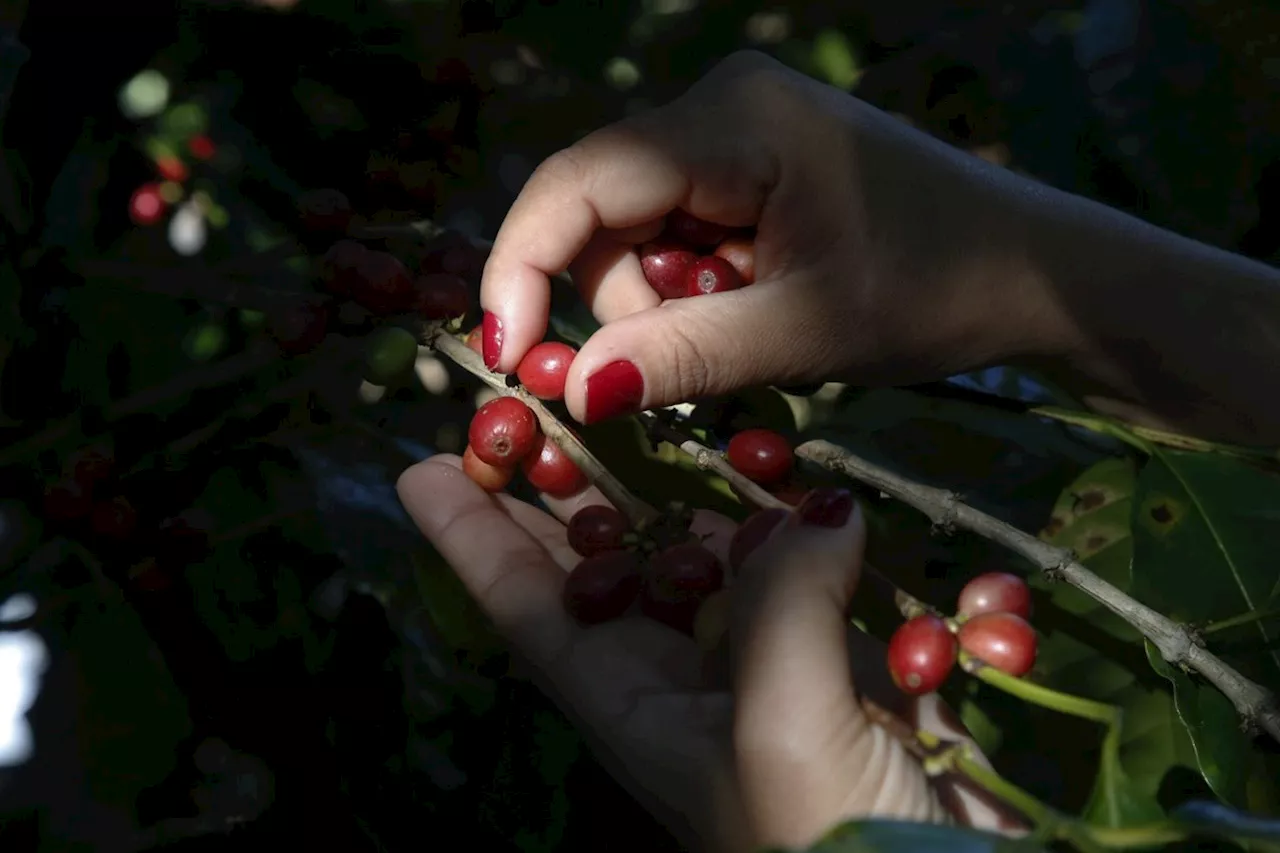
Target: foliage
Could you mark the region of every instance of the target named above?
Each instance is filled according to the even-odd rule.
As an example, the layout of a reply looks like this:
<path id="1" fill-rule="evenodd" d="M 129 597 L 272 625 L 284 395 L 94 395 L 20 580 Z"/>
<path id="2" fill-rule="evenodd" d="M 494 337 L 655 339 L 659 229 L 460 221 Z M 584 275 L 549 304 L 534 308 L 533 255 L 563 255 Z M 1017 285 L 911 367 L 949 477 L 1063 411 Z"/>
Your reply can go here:
<path id="1" fill-rule="evenodd" d="M 514 193 L 539 159 L 596 126 L 672 96 L 725 52 L 751 45 L 900 114 L 950 143 L 1218 244 L 1274 259 L 1280 238 L 1256 213 L 1275 204 L 1276 106 L 1243 93 L 1266 74 L 1245 50 L 1273 13 L 1245 4 L 1173 4 L 1150 13 L 1151 56 L 1134 55 L 1136 3 L 1032 3 L 1007 15 L 999 3 L 919 5 L 912 10 L 745 3 L 541 4 L 341 3 L 322 0 L 237 6 L 186 1 L 164 21 L 69 19 L 33 3 L 21 38 L 33 49 L 8 103 L 0 181 L 0 601 L 21 590 L 41 602 L 34 628 L 58 661 L 33 712 L 41 765 L 0 769 L 0 791 L 40 791 L 38 773 L 83 780 L 83 792 L 54 802 L 16 802 L 0 833 L 17 850 L 43 830 L 52 845 L 145 849 L 234 828 L 228 844 L 319 840 L 343 849 L 402 850 L 455 832 L 496 850 L 570 850 L 612 847 L 623 822 L 638 849 L 676 847 L 604 774 L 560 714 L 531 687 L 439 556 L 423 543 L 394 496 L 394 479 L 408 462 L 461 448 L 478 385 L 439 360 L 381 386 L 364 381 L 364 351 L 333 338 L 309 356 L 282 359 L 268 340 L 270 306 L 236 301 L 253 287 L 289 299 L 314 291 L 316 247 L 297 225 L 295 201 L 308 187 L 339 187 L 371 228 L 429 218 L 474 238 L 493 234 Z M 1280 571 L 1266 546 L 1280 507 L 1280 482 L 1266 456 L 1203 444 L 1182 448 L 1084 413 L 1035 376 L 1000 369 L 925 388 L 881 390 L 829 386 L 809 397 L 761 388 L 695 407 L 687 428 L 713 446 L 743 426 L 766 425 L 798 438 L 825 437 L 917 480 L 958 490 L 974 505 L 1076 552 L 1093 571 L 1163 613 L 1195 625 L 1208 645 L 1259 683 L 1280 685 Z M 1030 682 L 1120 710 L 1112 723 L 1075 719 L 966 678 L 947 690 L 1003 778 L 1101 830 L 1193 828 L 1211 838 L 1274 844 L 1280 764 L 1215 688 L 1164 661 L 1127 623 L 1072 587 L 1034 575 L 1041 656 Z M 973 534 L 937 535 L 920 513 L 868 493 L 874 563 L 926 602 L 948 602 L 970 576 L 996 568 L 1031 574 L 1030 566 Z M 189 511 L 208 521 L 209 547 L 197 560 L 174 560 L 151 533 L 120 544 L 47 518 L 42 497 L 74 450 L 105 441 L 119 468 L 111 488 L 134 503 L 142 530 Z M 581 431 L 611 471 L 655 505 L 676 498 L 741 517 L 747 512 L 727 484 L 626 421 Z M 951 829 L 873 822 L 844 827 L 813 851 L 1031 849 L 1035 846 Z M 578 344 L 596 324 L 566 289 L 555 294 L 553 333 Z M 130 196 L 154 183 L 166 216 L 150 227 L 130 221 Z M 899 613 L 868 593 L 857 615 L 872 633 L 887 637 Z M 426 243 L 404 230 L 373 242 L 404 257 L 421 257 Z M 342 333 L 357 341 L 374 329 L 358 317 Z"/>

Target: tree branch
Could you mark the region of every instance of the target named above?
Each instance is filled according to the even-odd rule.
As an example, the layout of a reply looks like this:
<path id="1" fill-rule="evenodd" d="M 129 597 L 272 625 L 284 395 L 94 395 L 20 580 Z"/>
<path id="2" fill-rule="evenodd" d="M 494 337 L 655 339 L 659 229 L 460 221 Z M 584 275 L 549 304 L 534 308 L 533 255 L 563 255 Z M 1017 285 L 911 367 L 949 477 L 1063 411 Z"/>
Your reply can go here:
<path id="1" fill-rule="evenodd" d="M 1217 687 L 1233 704 L 1248 726 L 1258 726 L 1280 742 L 1280 711 L 1273 693 L 1247 678 L 1196 642 L 1188 629 L 1138 601 L 1086 568 L 1070 550 L 1053 546 L 1001 520 L 963 503 L 954 492 L 913 482 L 825 440 L 811 440 L 798 446 L 797 456 L 871 486 L 918 509 L 942 529 L 965 528 L 1022 555 L 1048 577 L 1067 581 L 1123 618 L 1156 646 L 1167 662 L 1193 670 Z"/>

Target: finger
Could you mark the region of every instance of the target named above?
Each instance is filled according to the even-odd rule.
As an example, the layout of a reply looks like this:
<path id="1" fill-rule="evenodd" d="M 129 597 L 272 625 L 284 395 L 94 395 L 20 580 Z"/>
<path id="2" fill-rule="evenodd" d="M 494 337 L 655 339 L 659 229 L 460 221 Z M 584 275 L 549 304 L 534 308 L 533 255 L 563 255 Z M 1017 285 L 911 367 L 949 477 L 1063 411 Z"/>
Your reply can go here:
<path id="1" fill-rule="evenodd" d="M 635 312 L 658 306 L 662 301 L 660 295 L 646 282 L 634 244 L 625 244 L 598 234 L 587 245 L 570 266 L 572 277 L 582 299 L 600 322 L 606 323 Z"/>
<path id="2" fill-rule="evenodd" d="M 651 223 L 682 204 L 695 214 L 728 225 L 753 225 L 776 178 L 772 155 L 743 144 L 722 128 L 707 134 L 697 110 L 679 102 L 598 131 L 545 161 L 525 185 L 501 227 L 485 270 L 480 303 L 503 329 L 501 350 L 495 368 L 510 373 L 529 348 L 545 336 L 551 276 L 567 269 L 600 228 L 626 229 Z"/>
<path id="3" fill-rule="evenodd" d="M 812 288 L 799 287 L 786 280 L 768 280 L 734 291 L 673 301 L 623 317 L 605 325 L 586 342 L 572 363 L 567 379 L 565 401 L 572 416 L 586 423 L 708 396 L 724 394 L 748 386 L 806 381 L 810 373 L 836 361 L 834 350 L 844 338 L 829 333 L 830 309 L 813 304 Z"/>
<path id="4" fill-rule="evenodd" d="M 493 621 L 498 630 L 535 664 L 544 665 L 554 660 L 572 639 L 575 627 L 560 602 L 564 573 L 538 541 L 492 498 L 449 461 L 433 458 L 408 468 L 399 478 L 396 488 L 405 507 L 421 531 L 450 564 L 476 601 Z"/>
<path id="5" fill-rule="evenodd" d="M 811 494 L 796 512 L 744 561 L 734 592 L 731 632 L 736 708 L 733 739 L 748 813 L 757 816 L 757 829 L 768 843 L 798 843 L 813 826 L 827 827 L 849 792 L 828 790 L 842 786 L 823 772 L 841 746 L 858 741 L 868 726 L 851 684 L 845 612 L 860 575 L 866 533 L 862 515 L 847 490 L 823 490 Z"/>

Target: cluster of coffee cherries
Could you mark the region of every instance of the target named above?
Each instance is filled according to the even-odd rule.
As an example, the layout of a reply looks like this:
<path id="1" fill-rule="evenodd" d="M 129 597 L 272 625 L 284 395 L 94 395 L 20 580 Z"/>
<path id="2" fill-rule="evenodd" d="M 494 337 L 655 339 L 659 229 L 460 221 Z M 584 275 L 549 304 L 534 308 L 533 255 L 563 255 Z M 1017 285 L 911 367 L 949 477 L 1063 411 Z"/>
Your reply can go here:
<path id="1" fill-rule="evenodd" d="M 287 355 L 300 355 L 313 351 L 338 322 L 360 327 L 366 320 L 404 317 L 432 321 L 450 321 L 465 317 L 471 306 L 473 285 L 478 282 L 484 261 L 484 253 L 459 234 L 445 233 L 428 244 L 413 269 L 395 254 L 370 247 L 347 236 L 353 220 L 353 209 L 346 195 L 335 189 L 322 189 L 305 194 L 298 202 L 304 238 L 319 253 L 317 277 L 321 293 L 270 316 L 270 333 Z M 412 331 L 393 324 L 380 328 L 370 347 L 373 381 L 400 370 L 416 354 L 417 340 Z"/>
<path id="2" fill-rule="evenodd" d="M 956 664 L 960 650 L 988 665 L 1015 677 L 1022 677 L 1032 670 L 1037 654 L 1037 635 L 1029 622 L 1031 606 L 1030 590 L 1024 580 L 1009 573 L 991 572 L 976 576 L 960 592 L 955 620 L 947 620 L 931 614 L 922 614 L 903 623 L 892 636 L 888 648 L 888 669 L 897 686 L 910 695 L 922 695 L 936 691 L 944 682 Z"/>
<path id="3" fill-rule="evenodd" d="M 209 520 L 199 511 L 189 510 L 158 520 L 146 518 L 130 500 L 111 445 L 99 442 L 79 448 L 63 458 L 60 473 L 44 487 L 43 517 L 64 534 L 86 540 L 98 548 L 110 553 L 141 548 L 153 555 L 151 561 L 138 566 L 130 579 L 138 586 L 151 589 L 166 585 L 167 577 L 152 569 L 175 569 L 199 558 L 209 546 Z"/>
<path id="4" fill-rule="evenodd" d="M 658 238 L 639 247 L 638 252 L 643 272 L 650 286 L 664 299 L 675 299 L 735 290 L 755 282 L 754 237 L 750 229 L 732 228 L 705 221 L 678 209 L 668 215 L 664 232 Z"/>

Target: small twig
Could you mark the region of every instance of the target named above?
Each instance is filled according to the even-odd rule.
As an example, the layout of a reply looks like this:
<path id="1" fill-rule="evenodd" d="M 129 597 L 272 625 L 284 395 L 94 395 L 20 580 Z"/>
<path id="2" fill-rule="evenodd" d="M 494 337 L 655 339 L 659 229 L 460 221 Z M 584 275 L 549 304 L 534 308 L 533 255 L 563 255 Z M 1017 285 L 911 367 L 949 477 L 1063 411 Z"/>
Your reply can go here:
<path id="1" fill-rule="evenodd" d="M 871 486 L 918 509 L 936 523 L 949 522 L 980 535 L 1025 557 L 1045 574 L 1069 582 L 1126 620 L 1159 649 L 1165 660 L 1176 666 L 1185 666 L 1206 678 L 1232 702 L 1247 725 L 1256 724 L 1280 742 L 1280 712 L 1274 694 L 1247 678 L 1196 642 L 1190 630 L 1134 599 L 1087 568 L 1069 550 L 1053 546 L 1005 522 L 959 501 L 951 491 L 916 483 L 824 440 L 811 440 L 798 446 L 797 456 Z"/>
<path id="2" fill-rule="evenodd" d="M 740 473 L 730 465 L 723 455 L 693 439 L 652 412 L 645 412 L 637 416 L 650 433 L 675 446 L 691 457 L 700 469 L 712 471 L 729 483 L 744 500 L 760 509 L 777 508 L 792 510 L 791 506 L 773 495 Z M 864 562 L 863 572 L 894 592 L 895 605 L 906 620 L 924 613 L 942 616 L 937 609 L 907 593 L 895 584 L 882 572 L 869 563 Z"/>
<path id="3" fill-rule="evenodd" d="M 613 505 L 626 515 L 637 526 L 646 526 L 660 516 L 655 509 L 633 494 L 588 450 L 578 437 L 538 400 L 521 387 L 508 385 L 505 376 L 488 370 L 479 356 L 455 336 L 440 326 L 428 326 L 424 334 L 424 344 L 439 352 L 482 381 L 497 393 L 518 398 L 533 411 L 544 434 L 561 448 Z"/>

